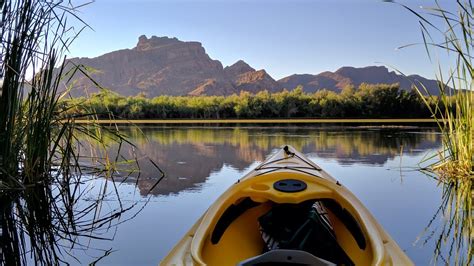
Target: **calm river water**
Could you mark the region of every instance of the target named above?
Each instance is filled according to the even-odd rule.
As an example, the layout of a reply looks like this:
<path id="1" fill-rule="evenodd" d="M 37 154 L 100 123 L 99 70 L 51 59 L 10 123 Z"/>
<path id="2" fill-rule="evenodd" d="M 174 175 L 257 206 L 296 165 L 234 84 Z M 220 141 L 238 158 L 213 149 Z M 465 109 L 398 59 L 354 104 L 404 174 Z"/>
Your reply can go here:
<path id="1" fill-rule="evenodd" d="M 156 265 L 217 197 L 240 177 L 252 169 L 280 146 L 289 144 L 301 151 L 350 189 L 366 206 L 415 263 L 424 265 L 430 263 L 433 256 L 433 242 L 427 241 L 425 245 L 423 231 L 439 207 L 441 200 L 441 192 L 435 180 L 415 170 L 419 162 L 441 148 L 440 136 L 434 125 L 410 125 L 405 126 L 355 125 L 336 125 L 226 126 L 154 126 L 123 128 L 124 132 L 136 146 L 141 162 L 141 173 L 138 179 L 130 177 L 117 187 L 123 204 L 137 204 L 130 213 L 121 218 L 122 223 L 104 235 L 113 237 L 113 241 L 93 241 L 88 245 L 97 249 L 113 249 L 112 253 L 100 261 L 98 265 Z M 101 252 L 86 248 L 84 252 L 77 250 L 73 253 L 83 262 L 95 260 L 89 256 L 99 256 Z M 150 192 L 159 175 L 148 159 L 152 160 L 166 172 L 166 177 Z M 106 181 L 97 180 L 96 186 L 103 186 Z M 110 206 L 117 204 L 114 200 L 110 200 Z M 132 151 L 125 149 L 123 153 L 128 154 Z M 110 152 L 118 147 L 112 146 Z"/>

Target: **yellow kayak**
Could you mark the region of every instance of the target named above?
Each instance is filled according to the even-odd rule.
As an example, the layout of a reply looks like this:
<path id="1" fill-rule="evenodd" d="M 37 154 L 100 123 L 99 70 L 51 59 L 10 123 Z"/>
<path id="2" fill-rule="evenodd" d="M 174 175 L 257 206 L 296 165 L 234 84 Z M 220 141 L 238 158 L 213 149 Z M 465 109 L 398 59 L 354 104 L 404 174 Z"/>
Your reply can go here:
<path id="1" fill-rule="evenodd" d="M 414 265 L 408 257 L 356 197 L 335 179 L 303 155 L 290 146 L 285 146 L 248 174 L 240 179 L 218 198 L 162 261 L 161 265 L 292 265 Z"/>

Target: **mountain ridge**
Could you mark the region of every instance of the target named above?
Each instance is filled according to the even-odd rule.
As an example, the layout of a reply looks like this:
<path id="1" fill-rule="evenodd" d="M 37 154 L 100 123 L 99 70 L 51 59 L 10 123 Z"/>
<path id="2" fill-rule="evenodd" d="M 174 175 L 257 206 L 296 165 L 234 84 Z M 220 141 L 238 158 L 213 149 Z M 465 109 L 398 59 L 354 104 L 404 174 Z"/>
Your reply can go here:
<path id="1" fill-rule="evenodd" d="M 438 84 L 436 80 L 427 79 L 418 75 L 403 76 L 389 70 L 384 66 L 370 66 L 358 68 L 349 66 L 342 67 L 333 72 L 325 71 L 318 74 L 295 74 L 276 80 L 263 69 L 257 70 L 243 60 L 239 60 L 233 64 L 225 67 L 221 62 L 210 57 L 200 42 L 192 41 L 182 41 L 176 38 L 152 36 L 148 38 L 144 34 L 138 38 L 136 46 L 130 49 L 122 49 L 110 52 L 93 58 L 83 57 L 76 57 L 67 60 L 75 65 L 85 65 L 97 70 L 89 75 L 96 81 L 104 87 L 123 95 L 130 96 L 141 93 L 149 97 L 164 95 L 178 96 L 183 95 L 195 96 L 204 95 L 228 95 L 245 91 L 255 93 L 265 90 L 272 92 L 276 92 L 286 89 L 290 90 L 302 85 L 303 90 L 310 93 L 323 89 L 339 92 L 347 86 L 357 87 L 362 83 L 374 84 L 379 83 L 399 83 L 401 89 L 410 90 L 414 82 L 422 82 L 431 94 L 438 95 Z M 72 96 L 84 96 L 99 91 L 96 85 L 84 76 L 76 75 L 74 79 Z"/>

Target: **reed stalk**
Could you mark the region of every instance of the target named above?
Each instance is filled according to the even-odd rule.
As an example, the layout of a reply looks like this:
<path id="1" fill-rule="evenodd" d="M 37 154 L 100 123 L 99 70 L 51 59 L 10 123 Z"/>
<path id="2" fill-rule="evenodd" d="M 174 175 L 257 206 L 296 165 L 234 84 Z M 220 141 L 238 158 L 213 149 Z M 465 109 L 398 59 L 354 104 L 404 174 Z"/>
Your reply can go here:
<path id="1" fill-rule="evenodd" d="M 444 182 L 469 180 L 474 177 L 474 88 L 473 79 L 474 73 L 472 52 L 474 43 L 473 37 L 474 9 L 471 1 L 465 1 L 457 0 L 456 5 L 456 12 L 442 7 L 437 0 L 434 7 L 425 7 L 426 14 L 422 14 L 404 6 L 419 18 L 423 40 L 423 44 L 430 60 L 435 60 L 434 55 L 444 53 L 454 64 L 449 66 L 450 61 L 441 63 L 438 60 L 436 77 L 439 87 L 439 96 L 435 97 L 429 95 L 423 84 L 415 83 L 414 87 L 421 94 L 431 96 L 433 102 L 438 102 L 434 107 L 429 104 L 429 98 L 424 101 L 435 119 L 443 135 L 443 149 L 439 154 L 440 161 L 432 165 L 432 170 L 438 174 Z"/>
<path id="2" fill-rule="evenodd" d="M 95 123 L 96 117 L 93 112 L 81 117 L 68 116 L 66 110 L 60 107 L 60 100 L 68 95 L 70 88 L 67 83 L 75 75 L 87 72 L 80 66 L 67 66 L 65 55 L 70 45 L 87 25 L 77 15 L 78 6 L 73 6 L 71 1 L 51 0 L 0 0 L 0 30 L 1 46 L 0 77 L 2 81 L 0 93 L 0 225 L 3 233 L 0 237 L 0 264 L 18 265 L 25 264 L 30 260 L 39 265 L 59 265 L 73 247 L 88 248 L 80 244 L 80 239 L 103 239 L 100 233 L 117 223 L 122 214 L 133 206 L 124 206 L 121 201 L 113 178 L 118 165 L 124 163 L 119 150 L 115 156 L 107 153 L 107 142 L 119 143 L 128 142 L 116 127 L 104 127 Z M 104 186 L 99 189 L 85 185 L 90 179 L 106 177 L 113 182 L 104 182 Z M 112 193 L 118 204 L 107 211 L 102 207 L 104 198 L 110 198 Z M 88 203 L 83 202 L 83 196 L 94 189 L 96 199 Z M 82 25 L 80 29 L 68 26 L 71 19 L 78 21 Z M 86 156 L 81 152 L 86 145 L 93 146 L 89 151 L 96 151 Z M 73 123 L 77 118 L 88 119 L 90 123 L 83 125 Z"/>
<path id="3" fill-rule="evenodd" d="M 423 85 L 415 82 L 414 87 L 420 95 L 428 95 L 425 102 L 442 133 L 442 143 L 443 149 L 429 159 L 440 158 L 435 162 L 425 169 L 439 180 L 443 188 L 442 204 L 425 230 L 425 234 L 430 231 L 425 241 L 435 238 L 434 264 L 438 263 L 441 258 L 445 264 L 466 265 L 472 264 L 473 253 L 473 239 L 474 235 L 472 206 L 473 198 L 474 156 L 474 92 L 473 43 L 474 8 L 471 1 L 454 0 L 448 8 L 442 6 L 441 2 L 435 0 L 435 7 L 423 7 L 423 13 L 416 11 L 405 5 L 401 4 L 406 9 L 418 17 L 424 46 L 428 56 L 431 61 L 437 60 L 436 66 L 438 70 L 436 77 L 439 88 L 439 96 L 431 96 Z M 442 220 L 441 226 L 435 226 L 437 217 Z M 449 59 L 442 61 L 438 58 L 440 54 Z"/>

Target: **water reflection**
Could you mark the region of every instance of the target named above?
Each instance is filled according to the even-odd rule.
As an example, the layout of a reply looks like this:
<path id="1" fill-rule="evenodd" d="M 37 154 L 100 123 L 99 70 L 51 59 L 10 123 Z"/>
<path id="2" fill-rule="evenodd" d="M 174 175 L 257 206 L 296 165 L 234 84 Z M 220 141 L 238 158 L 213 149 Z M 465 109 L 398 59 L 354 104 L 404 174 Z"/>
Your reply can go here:
<path id="1" fill-rule="evenodd" d="M 384 227 L 417 264 L 427 265 L 432 256 L 433 240 L 425 245 L 413 246 L 415 239 L 419 236 L 436 210 L 440 197 L 436 182 L 415 171 L 400 172 L 400 165 L 415 167 L 425 155 L 438 149 L 441 143 L 436 128 L 408 127 L 368 127 L 327 125 L 323 126 L 241 127 L 208 127 L 152 126 L 123 128 L 122 132 L 130 137 L 136 148 L 122 146 L 122 150 L 128 150 L 132 154 L 136 149 L 140 159 L 141 174 L 115 180 L 131 185 L 120 188 L 127 193 L 147 194 L 159 177 L 150 159 L 157 163 L 167 174 L 166 178 L 151 191 L 155 195 L 145 209 L 130 223 L 122 224 L 112 247 L 117 250 L 101 262 L 110 265 L 140 265 L 157 264 L 214 200 L 235 181 L 280 146 L 286 143 L 295 146 L 333 175 L 358 196 Z M 110 142 L 108 150 L 113 153 L 117 146 Z M 439 225 L 438 219 L 434 224 Z"/>
<path id="2" fill-rule="evenodd" d="M 123 202 L 120 184 L 104 180 L 105 176 L 112 177 L 107 170 L 98 171 L 99 168 L 87 172 L 85 167 L 81 172 L 69 172 L 66 177 L 53 170 L 47 182 L 29 184 L 21 189 L 0 190 L 0 265 L 46 265 L 79 264 L 90 262 L 95 263 L 110 254 L 111 248 L 98 248 L 93 241 L 113 240 L 117 225 L 136 215 L 142 208 L 133 208 L 144 203 L 138 202 Z M 88 252 L 87 256 L 77 256 L 77 252 Z"/>
<path id="3" fill-rule="evenodd" d="M 277 147 L 287 144 L 291 144 L 297 149 L 307 154 L 317 153 L 320 158 L 335 159 L 340 165 L 351 165 L 355 163 L 371 165 L 382 165 L 400 154 L 415 155 L 439 146 L 439 136 L 433 128 L 418 128 L 415 132 L 412 127 L 404 127 L 390 128 L 378 127 L 370 128 L 329 126 L 323 127 L 184 127 L 177 127 L 130 127 L 125 129 L 126 133 L 137 146 L 140 153 L 157 163 L 167 175 L 158 186 L 150 192 L 155 195 L 167 195 L 185 190 L 192 190 L 198 188 L 212 173 L 220 170 L 225 165 L 241 171 L 256 161 L 261 161 Z M 144 196 L 156 182 L 156 168 L 147 160 L 142 160 L 140 164 L 140 177 L 137 182 L 140 191 Z M 129 183 L 137 180 L 128 179 Z"/>
<path id="4" fill-rule="evenodd" d="M 167 126 L 125 127 L 121 130 L 136 146 L 107 143 L 107 152 L 110 158 L 120 149 L 123 162 L 138 156 L 141 170 L 129 175 L 133 167 L 128 164 L 117 165 L 118 170 L 113 178 L 118 186 L 116 191 L 109 178 L 91 176 L 93 180 L 81 182 L 83 186 L 79 193 L 83 200 L 77 201 L 71 200 L 67 194 L 58 194 L 58 186 L 42 187 L 48 190 L 28 191 L 28 198 L 22 195 L 8 196 L 9 201 L 2 200 L 0 220 L 4 234 L 0 239 L 3 255 L 3 264 L 14 264 L 43 260 L 48 265 L 71 255 L 76 257 L 82 262 L 90 262 L 91 256 L 108 265 L 155 264 L 162 258 L 212 202 L 232 183 L 283 144 L 290 144 L 303 152 L 339 179 L 356 194 L 414 261 L 421 264 L 426 264 L 433 248 L 438 232 L 432 233 L 435 228 L 439 229 L 439 216 L 434 219 L 433 224 L 419 242 L 427 241 L 427 248 L 413 247 L 413 243 L 433 215 L 440 198 L 435 183 L 414 171 L 406 172 L 401 182 L 399 168 L 402 159 L 404 165 L 416 165 L 427 152 L 437 150 L 440 145 L 440 137 L 435 128 L 391 127 L 325 126 L 246 127 L 195 127 Z M 120 211 L 136 204 L 147 204 L 150 199 L 151 203 L 134 218 L 135 210 L 127 214 Z M 99 157 L 107 157 L 101 151 L 84 145 L 81 152 Z M 161 176 L 152 161 L 166 172 L 166 178 L 156 186 L 156 182 Z M 60 204 L 51 205 L 49 199 L 63 197 Z M 100 244 L 95 239 L 114 239 L 108 244 Z M 114 235 L 117 229 L 111 228 L 120 223 L 120 234 Z M 105 187 L 112 195 L 105 196 L 102 192 Z M 27 235 L 33 237 L 33 242 L 21 238 Z M 77 260 L 65 258 L 68 263 L 77 264 Z M 129 223 L 122 223 L 127 217 L 135 219 Z M 150 192 L 156 197 L 143 197 Z M 73 202 L 75 207 L 71 208 L 66 202 Z M 440 212 L 443 220 L 447 213 Z M 110 216 L 113 220 L 102 219 Z"/>
<path id="5" fill-rule="evenodd" d="M 447 183 L 440 183 L 442 188 L 442 200 L 440 206 L 421 235 L 418 241 L 422 241 L 424 245 L 430 242 L 434 242 L 434 248 L 433 263 L 437 264 L 441 262 L 447 265 L 472 265 L 473 253 L 473 238 L 474 240 L 472 204 L 473 200 L 472 180 L 463 180 Z"/>

